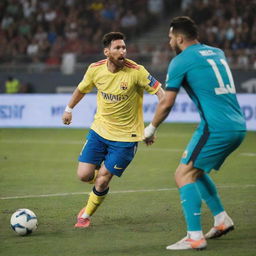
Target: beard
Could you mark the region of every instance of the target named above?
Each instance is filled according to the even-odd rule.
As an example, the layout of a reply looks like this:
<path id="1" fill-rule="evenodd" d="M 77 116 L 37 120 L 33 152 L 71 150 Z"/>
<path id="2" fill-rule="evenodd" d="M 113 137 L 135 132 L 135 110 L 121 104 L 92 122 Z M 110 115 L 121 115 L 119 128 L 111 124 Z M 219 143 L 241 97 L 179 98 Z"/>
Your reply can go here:
<path id="1" fill-rule="evenodd" d="M 172 48 L 174 50 L 176 54 L 177 55 L 181 53 L 182 51 L 178 46 L 176 43 Z"/>
<path id="2" fill-rule="evenodd" d="M 109 57 L 109 60 L 115 65 L 120 68 L 122 68 L 124 66 L 125 62 L 125 57 L 121 58 L 118 58 L 116 59 L 112 57 Z"/>

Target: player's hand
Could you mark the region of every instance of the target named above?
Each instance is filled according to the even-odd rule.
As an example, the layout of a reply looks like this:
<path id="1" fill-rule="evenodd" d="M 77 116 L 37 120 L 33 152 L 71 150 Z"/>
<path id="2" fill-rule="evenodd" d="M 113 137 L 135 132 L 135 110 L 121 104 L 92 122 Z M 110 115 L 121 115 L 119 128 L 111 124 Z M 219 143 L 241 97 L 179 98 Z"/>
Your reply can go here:
<path id="1" fill-rule="evenodd" d="M 155 141 L 156 137 L 154 136 L 153 136 L 149 138 L 144 138 L 144 140 L 143 140 L 147 146 L 148 146 L 152 145 Z"/>
<path id="2" fill-rule="evenodd" d="M 64 111 L 62 118 L 63 124 L 68 125 L 71 123 L 72 117 L 72 113 L 67 113 L 69 112 Z"/>

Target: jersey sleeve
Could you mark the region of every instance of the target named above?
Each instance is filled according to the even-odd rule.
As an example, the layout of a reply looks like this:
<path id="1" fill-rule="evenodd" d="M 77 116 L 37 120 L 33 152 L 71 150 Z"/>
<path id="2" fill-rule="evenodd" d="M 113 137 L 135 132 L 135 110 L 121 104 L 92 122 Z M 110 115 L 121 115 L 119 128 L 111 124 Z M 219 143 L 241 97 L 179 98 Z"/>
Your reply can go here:
<path id="1" fill-rule="evenodd" d="M 178 61 L 178 60 L 174 58 L 169 65 L 166 80 L 166 85 L 165 89 L 171 91 L 179 91 L 180 88 L 184 79 L 186 70 L 183 64 Z"/>
<path id="2" fill-rule="evenodd" d="M 138 85 L 151 94 L 155 94 L 161 86 L 161 83 L 154 78 L 143 66 L 140 66 L 139 72 L 138 75 Z"/>
<path id="3" fill-rule="evenodd" d="M 83 93 L 89 93 L 95 85 L 94 86 L 92 74 L 93 74 L 93 69 L 89 66 L 82 80 L 78 85 L 79 90 Z"/>

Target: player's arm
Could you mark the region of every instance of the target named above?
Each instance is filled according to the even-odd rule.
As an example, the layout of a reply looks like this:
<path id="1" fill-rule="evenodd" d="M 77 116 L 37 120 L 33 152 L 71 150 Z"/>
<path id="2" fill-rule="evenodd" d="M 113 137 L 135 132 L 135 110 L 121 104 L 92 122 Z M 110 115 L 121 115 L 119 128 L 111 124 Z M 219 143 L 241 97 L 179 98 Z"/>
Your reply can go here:
<path id="1" fill-rule="evenodd" d="M 187 71 L 187 66 L 186 61 L 184 65 L 184 59 L 179 58 L 175 57 L 171 62 L 168 68 L 168 70 L 166 80 L 166 91 L 163 98 L 162 97 L 158 104 L 152 122 L 145 128 L 144 133 L 145 141 L 148 146 L 148 141 L 153 138 L 157 128 L 166 118 L 169 114 L 175 102 L 177 94 L 180 88 L 181 87 Z"/>
<path id="2" fill-rule="evenodd" d="M 71 123 L 72 119 L 72 110 L 80 101 L 85 95 L 85 93 L 82 93 L 78 87 L 74 90 L 74 91 L 70 100 L 63 114 L 62 119 L 64 124 L 69 125 Z"/>
<path id="3" fill-rule="evenodd" d="M 159 87 L 158 91 L 155 93 L 158 98 L 159 103 L 160 102 L 164 99 L 165 93 L 165 91 L 161 88 L 163 87 Z M 146 138 L 145 136 L 144 142 L 148 145 L 152 145 L 155 141 L 155 137 L 154 135 L 149 138 Z"/>
<path id="4" fill-rule="evenodd" d="M 144 140 L 147 145 L 149 145 L 153 143 L 154 141 L 154 135 L 158 126 L 166 119 L 170 112 L 175 102 L 176 97 L 178 92 L 176 91 L 166 91 L 163 97 L 161 97 L 156 109 L 152 122 L 145 128 L 144 135 L 145 139 Z"/>
<path id="5" fill-rule="evenodd" d="M 74 91 L 70 100 L 63 114 L 62 119 L 64 124 L 68 125 L 71 123 L 72 119 L 72 110 L 80 101 L 85 95 L 85 94 L 90 92 L 94 86 L 93 79 L 93 72 L 90 65 L 85 74 L 82 80 Z"/>
<path id="6" fill-rule="evenodd" d="M 165 92 L 162 88 L 161 86 L 155 94 L 157 95 L 159 103 L 161 100 L 161 98 L 162 100 L 165 94 Z"/>

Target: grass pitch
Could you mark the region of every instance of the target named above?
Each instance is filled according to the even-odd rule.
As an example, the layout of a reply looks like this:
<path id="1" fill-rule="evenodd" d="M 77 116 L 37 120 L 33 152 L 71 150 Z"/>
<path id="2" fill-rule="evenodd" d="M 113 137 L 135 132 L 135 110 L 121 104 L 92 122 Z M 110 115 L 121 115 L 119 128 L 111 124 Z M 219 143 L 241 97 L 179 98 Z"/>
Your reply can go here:
<path id="1" fill-rule="evenodd" d="M 173 180 L 173 174 L 179 162 L 181 155 L 195 128 L 195 124 L 165 124 L 159 129 L 157 142 L 150 148 L 141 143 L 135 158 L 121 178 L 114 178 L 111 183 L 111 192 L 92 218 L 92 225 L 89 229 L 78 230 L 73 228 L 78 211 L 83 207 L 87 199 L 87 195 L 91 190 L 91 185 L 84 184 L 76 178 L 77 157 L 85 140 L 86 131 L 78 129 L 0 129 L 0 256 L 82 256 L 137 256 L 194 255 L 221 256 L 228 255 L 243 256 L 256 255 L 256 206 L 255 202 L 256 190 L 256 132 L 249 132 L 243 144 L 226 161 L 219 172 L 212 172 L 212 177 L 216 182 L 225 207 L 234 220 L 236 227 L 235 231 L 219 239 L 208 242 L 207 250 L 201 252 L 193 251 L 170 252 L 165 249 L 166 246 L 182 238 L 185 234 L 185 226 L 179 201 L 179 196 Z M 20 237 L 10 229 L 9 222 L 11 214 L 18 208 L 29 208 L 37 214 L 39 221 L 38 230 L 30 236 Z M 207 208 L 203 205 L 202 211 L 203 231 L 207 231 L 212 225 L 212 218 Z"/>

